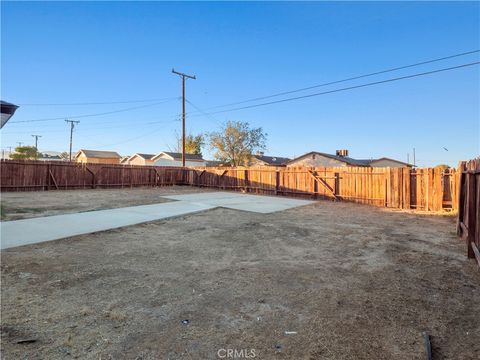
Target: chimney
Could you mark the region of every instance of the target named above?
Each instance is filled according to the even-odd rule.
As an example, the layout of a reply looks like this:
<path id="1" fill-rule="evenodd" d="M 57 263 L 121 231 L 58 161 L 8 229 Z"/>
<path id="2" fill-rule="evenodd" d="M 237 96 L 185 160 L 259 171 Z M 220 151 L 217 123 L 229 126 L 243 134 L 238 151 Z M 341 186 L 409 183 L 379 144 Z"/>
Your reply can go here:
<path id="1" fill-rule="evenodd" d="M 346 149 L 342 149 L 340 150 L 336 150 L 336 155 L 342 157 L 348 157 L 348 150 Z"/>

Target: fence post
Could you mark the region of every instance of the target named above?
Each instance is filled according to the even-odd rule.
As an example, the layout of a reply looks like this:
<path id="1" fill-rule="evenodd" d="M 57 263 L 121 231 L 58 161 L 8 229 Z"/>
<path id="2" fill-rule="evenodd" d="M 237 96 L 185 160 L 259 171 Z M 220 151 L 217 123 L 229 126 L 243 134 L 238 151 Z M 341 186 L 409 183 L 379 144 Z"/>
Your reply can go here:
<path id="1" fill-rule="evenodd" d="M 312 174 L 313 175 L 310 179 L 312 182 L 313 187 L 312 192 L 312 197 L 313 199 L 317 199 L 318 191 L 318 185 L 317 176 L 317 172 L 315 167 L 313 167 L 311 168 Z"/>
<path id="2" fill-rule="evenodd" d="M 50 187 L 50 180 L 51 182 L 50 177 L 51 179 L 50 172 L 50 167 L 51 167 L 50 163 L 48 163 L 47 168 L 47 177 L 46 181 L 47 179 L 46 189 L 44 190 L 48 191 Z"/>
<path id="3" fill-rule="evenodd" d="M 250 188 L 249 179 L 249 172 L 246 168 L 244 171 L 244 175 L 245 191 L 248 192 L 249 192 L 249 186 Z"/>
<path id="4" fill-rule="evenodd" d="M 468 172 L 466 175 L 467 187 L 466 208 L 468 224 L 466 224 L 468 229 L 468 233 L 466 238 L 467 246 L 467 254 L 468 258 L 476 258 L 473 249 L 472 244 L 475 240 L 476 213 L 476 209 L 475 205 L 476 201 L 476 183 L 475 174 Z"/>
<path id="5" fill-rule="evenodd" d="M 276 170 L 276 174 L 275 187 L 275 195 L 278 195 L 279 189 L 280 178 L 280 174 L 279 170 Z"/>
<path id="6" fill-rule="evenodd" d="M 334 182 L 334 195 L 338 197 L 339 195 L 340 197 L 340 176 L 338 172 L 336 172 L 334 176 L 335 176 Z"/>
<path id="7" fill-rule="evenodd" d="M 390 174 L 390 168 L 388 167 L 385 172 L 384 174 L 385 178 L 385 202 L 384 200 L 385 207 L 389 207 L 390 203 L 389 199 L 390 191 L 390 183 L 391 179 Z"/>

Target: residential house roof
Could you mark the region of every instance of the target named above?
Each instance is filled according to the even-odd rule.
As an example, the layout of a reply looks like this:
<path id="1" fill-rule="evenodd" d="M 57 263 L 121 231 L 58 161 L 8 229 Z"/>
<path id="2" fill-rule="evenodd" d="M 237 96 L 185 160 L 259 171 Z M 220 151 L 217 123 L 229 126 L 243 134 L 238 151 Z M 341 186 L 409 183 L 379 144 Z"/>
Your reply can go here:
<path id="1" fill-rule="evenodd" d="M 254 158 L 265 163 L 269 165 L 274 165 L 278 166 L 286 164 L 287 162 L 291 160 L 291 159 L 283 157 L 268 156 L 260 155 L 253 155 Z"/>
<path id="2" fill-rule="evenodd" d="M 384 160 L 395 162 L 401 164 L 405 166 L 411 167 L 414 165 L 407 163 L 403 162 L 395 159 L 393 159 L 386 157 L 382 157 L 380 158 L 368 160 L 360 160 L 363 161 L 368 161 L 369 165 L 376 162 Z"/>
<path id="3" fill-rule="evenodd" d="M 85 156 L 89 157 L 98 158 L 121 158 L 121 157 L 117 152 L 111 151 L 106 151 L 88 150 L 83 149 L 79 150 L 75 157 L 78 157 L 82 152 Z"/>
<path id="4" fill-rule="evenodd" d="M 345 163 L 352 166 L 369 166 L 369 161 L 371 160 L 359 160 L 344 156 L 341 156 L 324 153 L 313 151 L 302 155 L 287 162 L 288 163 L 292 163 L 298 160 L 311 155 L 316 154 L 329 158 Z"/>
<path id="5" fill-rule="evenodd" d="M 136 155 L 140 157 L 141 157 L 146 160 L 150 160 L 154 157 L 155 157 L 156 154 L 149 154 L 139 153 L 135 153 L 132 157 Z"/>
<path id="6" fill-rule="evenodd" d="M 352 166 L 370 166 L 376 162 L 384 160 L 392 161 L 402 165 L 411 167 L 412 165 L 401 161 L 385 157 L 374 159 L 355 159 L 348 157 L 335 155 L 313 151 L 308 153 L 307 153 L 289 161 L 288 163 L 292 163 L 300 159 L 311 155 L 316 154 L 329 158 L 342 162 Z"/>
<path id="7" fill-rule="evenodd" d="M 137 156 L 143 158 L 145 160 L 151 160 L 157 155 L 153 154 L 136 153 L 129 157 L 128 158 L 129 160 L 132 159 Z"/>
<path id="8" fill-rule="evenodd" d="M 181 161 L 182 159 L 182 153 L 171 152 L 167 152 L 163 151 L 153 157 L 152 160 L 155 160 L 163 154 L 165 154 L 169 156 L 175 160 L 177 160 Z M 185 159 L 189 161 L 205 161 L 200 154 L 185 154 Z"/>

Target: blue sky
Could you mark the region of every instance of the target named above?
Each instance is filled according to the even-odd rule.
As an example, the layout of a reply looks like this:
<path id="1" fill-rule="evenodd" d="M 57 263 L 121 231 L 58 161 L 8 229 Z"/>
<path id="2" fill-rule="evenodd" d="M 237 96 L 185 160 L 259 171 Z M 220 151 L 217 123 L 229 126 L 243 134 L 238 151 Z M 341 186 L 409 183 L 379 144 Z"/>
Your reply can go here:
<path id="1" fill-rule="evenodd" d="M 292 3 L 281 2 L 245 3 L 75 2 L 1 2 L 1 99 L 20 104 L 98 102 L 163 99 L 151 102 L 76 106 L 36 106 L 22 105 L 2 131 L 2 149 L 20 142 L 33 144 L 32 134 L 40 134 L 39 150 L 68 150 L 69 129 L 64 120 L 25 122 L 20 121 L 100 113 L 142 106 L 138 109 L 99 116 L 81 118 L 74 135 L 74 148 L 114 150 L 124 155 L 136 152 L 155 153 L 173 146 L 181 125 L 179 121 L 181 85 L 179 78 L 170 73 L 172 68 L 197 75 L 197 80 L 187 81 L 187 100 L 206 112 L 212 107 L 463 52 L 480 48 L 480 8 L 478 2 L 450 3 L 446 2 Z M 292 157 L 313 150 L 330 152 L 346 147 L 354 158 L 392 157 L 405 161 L 415 146 L 418 166 L 430 166 L 442 163 L 456 165 L 459 160 L 472 158 L 480 154 L 479 65 L 428 76 L 256 108 L 208 115 L 198 112 L 187 118 L 187 128 L 194 133 L 215 131 L 224 120 L 248 121 L 253 127 L 261 126 L 268 134 L 267 154 Z M 322 91 L 478 61 L 479 53 L 463 57 L 318 89 Z M 187 103 L 187 111 L 197 111 Z M 206 157 L 212 157 L 207 148 Z"/>

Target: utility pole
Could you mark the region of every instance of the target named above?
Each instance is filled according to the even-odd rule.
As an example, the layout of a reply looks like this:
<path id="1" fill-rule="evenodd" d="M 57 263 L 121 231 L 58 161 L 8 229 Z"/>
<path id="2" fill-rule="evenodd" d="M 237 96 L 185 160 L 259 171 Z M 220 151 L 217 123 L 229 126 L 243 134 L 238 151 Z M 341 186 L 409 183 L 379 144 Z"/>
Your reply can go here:
<path id="1" fill-rule="evenodd" d="M 185 167 L 185 82 L 186 78 L 193 79 L 195 80 L 196 78 L 193 74 L 193 76 L 178 72 L 177 72 L 173 69 L 172 68 L 172 73 L 179 75 L 182 79 L 182 166 Z"/>
<path id="2" fill-rule="evenodd" d="M 21 147 L 23 143 L 24 142 L 17 142 L 18 146 Z"/>
<path id="3" fill-rule="evenodd" d="M 65 121 L 68 123 L 70 123 L 70 142 L 69 159 L 70 163 L 72 160 L 72 147 L 73 131 L 76 123 L 77 124 L 81 122 L 79 121 L 75 121 L 66 119 Z"/>
<path id="4" fill-rule="evenodd" d="M 43 136 L 40 135 L 30 135 L 35 138 L 35 147 L 38 151 L 38 138 Z"/>
<path id="5" fill-rule="evenodd" d="M 416 167 L 416 157 L 415 148 L 413 148 L 413 166 Z"/>
<path id="6" fill-rule="evenodd" d="M 407 164 L 409 164 L 409 153 L 407 153 Z"/>

